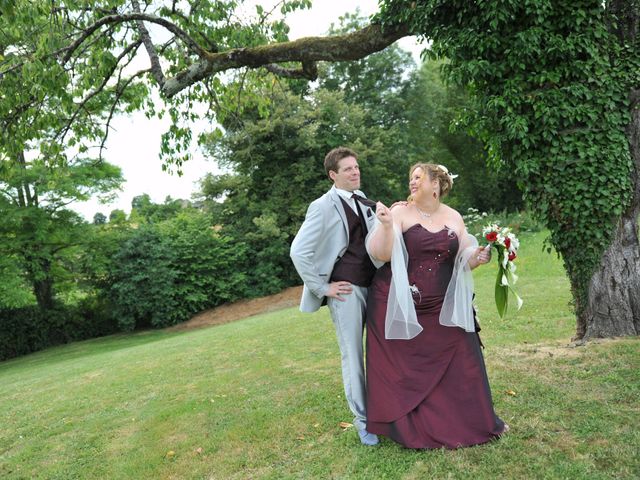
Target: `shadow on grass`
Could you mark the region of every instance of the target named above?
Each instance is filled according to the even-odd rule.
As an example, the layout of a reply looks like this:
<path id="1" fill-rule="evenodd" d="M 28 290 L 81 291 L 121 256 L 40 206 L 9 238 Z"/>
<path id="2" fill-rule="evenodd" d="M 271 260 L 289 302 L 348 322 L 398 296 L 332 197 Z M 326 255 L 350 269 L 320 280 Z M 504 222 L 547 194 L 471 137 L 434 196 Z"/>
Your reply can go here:
<path id="1" fill-rule="evenodd" d="M 18 364 L 25 367 L 32 367 L 41 364 L 50 365 L 54 363 L 89 357 L 138 347 L 161 341 L 180 335 L 185 332 L 168 332 L 161 330 L 145 330 L 140 332 L 122 333 L 55 346 L 17 358 L 7 360 L 0 363 L 0 371 L 10 367 L 13 368 Z"/>

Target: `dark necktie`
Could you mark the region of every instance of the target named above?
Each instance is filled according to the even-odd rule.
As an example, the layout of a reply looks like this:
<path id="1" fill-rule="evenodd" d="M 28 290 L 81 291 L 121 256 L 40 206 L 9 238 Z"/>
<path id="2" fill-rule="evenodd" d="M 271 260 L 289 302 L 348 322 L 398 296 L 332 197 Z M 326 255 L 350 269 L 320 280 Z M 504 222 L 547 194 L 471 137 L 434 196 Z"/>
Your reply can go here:
<path id="1" fill-rule="evenodd" d="M 354 193 L 352 197 L 355 201 L 356 206 L 358 214 L 363 231 L 364 236 L 367 236 L 368 230 L 365 219 L 364 214 L 360 206 L 360 202 L 361 203 L 366 206 L 370 207 L 375 206 L 375 202 L 374 202 Z"/>
<path id="2" fill-rule="evenodd" d="M 376 204 L 376 202 L 372 200 L 366 198 L 354 193 L 351 197 L 356 200 L 356 204 L 359 202 L 366 206 L 367 207 L 371 208 L 375 208 Z"/>

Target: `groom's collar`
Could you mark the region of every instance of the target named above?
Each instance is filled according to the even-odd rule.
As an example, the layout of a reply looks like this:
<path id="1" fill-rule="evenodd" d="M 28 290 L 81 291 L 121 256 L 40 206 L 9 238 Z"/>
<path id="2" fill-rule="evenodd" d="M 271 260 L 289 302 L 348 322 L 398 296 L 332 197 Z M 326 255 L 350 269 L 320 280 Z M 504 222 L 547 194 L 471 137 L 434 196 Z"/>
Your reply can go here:
<path id="1" fill-rule="evenodd" d="M 363 192 L 359 190 L 356 190 L 352 192 L 338 188 L 334 186 L 332 187 L 338 195 L 347 200 L 348 200 L 352 199 L 352 195 L 355 194 L 362 196 L 364 196 Z"/>

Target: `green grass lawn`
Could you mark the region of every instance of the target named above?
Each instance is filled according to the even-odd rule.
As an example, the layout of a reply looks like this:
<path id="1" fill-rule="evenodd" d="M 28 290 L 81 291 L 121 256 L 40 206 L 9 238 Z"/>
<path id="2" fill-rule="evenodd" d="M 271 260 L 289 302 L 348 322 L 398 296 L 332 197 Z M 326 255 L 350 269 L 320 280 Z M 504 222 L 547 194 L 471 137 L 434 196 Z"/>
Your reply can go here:
<path id="1" fill-rule="evenodd" d="M 575 347 L 569 346 L 574 327 L 567 281 L 557 257 L 542 252 L 543 233 L 521 235 L 518 290 L 525 302 L 521 311 L 499 320 L 493 302 L 495 263 L 476 271 L 476 289 L 487 365 L 497 413 L 511 425 L 511 433 L 497 442 L 461 450 L 409 451 L 385 439 L 375 448 L 361 446 L 353 428 L 342 429 L 338 423 L 352 420 L 343 398 L 338 347 L 327 309 L 311 315 L 288 309 L 225 325 L 183 333 L 155 332 L 113 336 L 51 349 L 0 364 L 0 478 L 7 479 L 317 479 L 421 479 L 430 478 L 615 479 L 640 477 L 640 356 L 638 338 L 612 340 Z"/>

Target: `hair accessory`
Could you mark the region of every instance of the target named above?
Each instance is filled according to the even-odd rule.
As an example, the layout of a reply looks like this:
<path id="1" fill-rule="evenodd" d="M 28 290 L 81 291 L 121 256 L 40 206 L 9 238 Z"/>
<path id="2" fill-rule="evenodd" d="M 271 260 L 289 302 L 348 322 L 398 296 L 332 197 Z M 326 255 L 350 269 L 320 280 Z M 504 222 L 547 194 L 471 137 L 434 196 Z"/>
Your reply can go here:
<path id="1" fill-rule="evenodd" d="M 451 174 L 445 166 L 439 164 L 438 163 L 437 168 L 449 176 L 450 179 L 452 184 L 453 184 L 453 180 L 459 176 Z"/>

